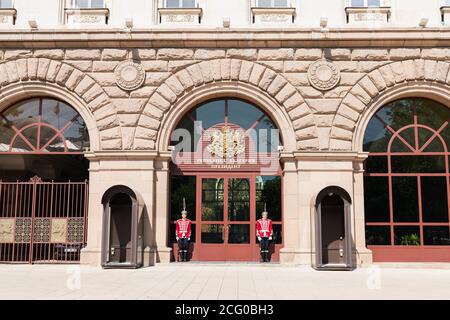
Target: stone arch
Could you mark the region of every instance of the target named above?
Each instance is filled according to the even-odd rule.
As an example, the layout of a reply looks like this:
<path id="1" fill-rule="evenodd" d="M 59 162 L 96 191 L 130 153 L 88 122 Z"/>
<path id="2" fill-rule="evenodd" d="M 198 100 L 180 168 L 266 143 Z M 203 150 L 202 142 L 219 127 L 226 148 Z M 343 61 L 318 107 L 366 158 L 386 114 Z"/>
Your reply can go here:
<path id="1" fill-rule="evenodd" d="M 92 77 L 72 66 L 60 61 L 43 58 L 25 58 L 5 62 L 0 64 L 0 87 L 2 91 L 0 102 L 2 106 L 14 99 L 19 100 L 34 94 L 49 95 L 71 103 L 85 119 L 86 123 L 95 122 L 97 135 L 100 141 L 93 144 L 93 148 L 102 149 L 122 149 L 122 134 L 115 108 L 110 99 L 103 89 Z"/>
<path id="2" fill-rule="evenodd" d="M 273 120 L 282 122 L 277 124 L 282 127 L 291 127 L 295 140 L 294 145 L 290 151 L 297 149 L 305 150 L 310 149 L 318 149 L 319 145 L 315 118 L 310 108 L 301 95 L 293 85 L 281 75 L 267 67 L 251 61 L 235 59 L 215 59 L 196 63 L 176 72 L 166 79 L 153 93 L 141 114 L 135 134 L 134 143 L 134 149 L 155 149 L 158 143 L 158 148 L 164 148 L 168 146 L 159 137 L 162 131 L 165 135 L 167 130 L 161 130 L 162 124 L 167 125 L 171 120 L 166 119 L 168 114 L 173 114 L 180 111 L 178 107 L 180 101 L 187 96 L 195 95 L 199 88 L 211 88 L 215 86 L 219 89 L 227 86 L 239 92 L 241 88 L 247 90 L 253 89 L 256 95 L 264 95 L 272 101 L 271 105 L 279 105 L 289 121 L 283 121 L 279 118 Z M 272 116 L 273 112 L 270 107 L 262 105 Z M 215 96 L 211 89 L 210 98 Z"/>
<path id="3" fill-rule="evenodd" d="M 372 71 L 360 79 L 347 94 L 340 105 L 334 118 L 330 136 L 330 149 L 337 150 L 352 150 L 361 151 L 362 146 L 362 136 L 367 123 L 367 114 L 372 115 L 375 110 L 389 102 L 402 97 L 422 94 L 435 97 L 442 102 L 444 96 L 448 96 L 449 92 L 448 87 L 444 86 L 450 84 L 450 63 L 432 60 L 417 59 L 400 61 L 384 65 Z M 359 147 L 358 141 L 361 142 Z"/>

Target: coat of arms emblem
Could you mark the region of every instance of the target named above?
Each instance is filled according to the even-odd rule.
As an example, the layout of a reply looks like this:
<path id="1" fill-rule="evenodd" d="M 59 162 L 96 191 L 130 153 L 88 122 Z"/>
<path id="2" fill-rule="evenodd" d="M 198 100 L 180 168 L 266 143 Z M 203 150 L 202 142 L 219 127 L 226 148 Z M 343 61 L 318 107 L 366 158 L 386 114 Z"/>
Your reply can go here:
<path id="1" fill-rule="evenodd" d="M 243 134 L 236 130 L 232 129 L 228 126 L 224 126 L 219 130 L 214 130 L 210 135 L 210 143 L 207 147 L 207 151 L 211 154 L 222 158 L 232 158 L 238 155 L 243 153 L 245 151 L 245 147 Z"/>

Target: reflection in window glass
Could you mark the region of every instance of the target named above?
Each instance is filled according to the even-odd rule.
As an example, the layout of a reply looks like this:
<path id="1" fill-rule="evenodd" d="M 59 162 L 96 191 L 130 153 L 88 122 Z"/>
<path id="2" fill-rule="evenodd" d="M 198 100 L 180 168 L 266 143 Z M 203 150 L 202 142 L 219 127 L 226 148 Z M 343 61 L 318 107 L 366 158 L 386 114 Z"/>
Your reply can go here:
<path id="1" fill-rule="evenodd" d="M 366 229 L 366 244 L 369 245 L 390 245 L 391 243 L 390 231 L 390 227 L 388 226 L 367 226 Z"/>
<path id="2" fill-rule="evenodd" d="M 392 182 L 394 221 L 397 222 L 418 222 L 419 220 L 418 200 L 417 177 L 393 177 Z"/>
<path id="3" fill-rule="evenodd" d="M 166 7 L 169 8 L 194 8 L 195 6 L 195 0 L 166 0 Z"/>
<path id="4" fill-rule="evenodd" d="M 264 210 L 264 204 L 266 204 L 266 208 L 268 213 L 269 218 L 274 221 L 282 221 L 281 190 L 281 176 L 256 176 L 256 219 L 260 219 L 261 214 Z"/>
<path id="5" fill-rule="evenodd" d="M 356 7 L 379 7 L 380 5 L 380 0 L 351 0 L 351 6 Z"/>
<path id="6" fill-rule="evenodd" d="M 217 224 L 203 224 L 201 227 L 201 242 L 204 243 L 211 243 L 220 244 L 224 243 L 223 230 L 223 225 Z"/>
<path id="7" fill-rule="evenodd" d="M 262 8 L 279 7 L 287 7 L 288 5 L 288 1 L 286 0 L 257 0 L 257 6 Z"/>
<path id="8" fill-rule="evenodd" d="M 20 102 L 5 110 L 0 116 L 0 151 L 5 152 L 11 151 L 16 152 L 80 152 L 89 146 L 89 138 L 87 128 L 81 116 L 71 107 L 65 103 L 54 99 L 43 98 L 41 99 L 32 99 Z M 20 131 L 22 136 L 12 140 L 15 135 L 15 131 Z"/>
<path id="9" fill-rule="evenodd" d="M 424 222 L 448 222 L 449 217 L 448 212 L 448 205 L 447 196 L 448 198 L 446 179 L 445 177 L 421 177 L 422 205 L 422 213 Z"/>
<path id="10" fill-rule="evenodd" d="M 444 245 L 448 246 L 450 245 L 450 241 L 449 228 L 448 226 L 424 226 L 424 244 L 427 245 Z"/>
<path id="11" fill-rule="evenodd" d="M 181 212 L 183 209 L 183 198 L 185 198 L 186 205 L 186 209 L 188 213 L 188 219 L 195 221 L 196 219 L 196 176 L 172 176 L 171 179 L 170 192 L 170 196 L 171 220 L 178 220 L 181 216 Z"/>
<path id="12" fill-rule="evenodd" d="M 364 190 L 365 212 L 365 216 L 366 222 L 389 222 L 390 218 L 389 200 L 388 179 L 387 177 L 372 177 L 364 176 Z"/>
<path id="13" fill-rule="evenodd" d="M 74 7 L 77 8 L 103 8 L 104 6 L 104 0 L 74 0 Z"/>
<path id="14" fill-rule="evenodd" d="M 446 169 L 445 168 L 445 156 L 416 156 L 403 155 L 399 156 L 392 156 L 391 159 L 392 172 L 395 173 L 444 173 Z"/>
<path id="15" fill-rule="evenodd" d="M 12 5 L 12 0 L 0 0 L 0 8 L 10 8 L 14 7 Z"/>
<path id="16" fill-rule="evenodd" d="M 224 215 L 223 211 L 224 209 L 224 182 L 222 178 L 207 178 L 202 180 L 202 221 L 223 221 Z"/>
<path id="17" fill-rule="evenodd" d="M 223 99 L 209 101 L 200 105 L 196 108 L 185 115 L 180 121 L 172 137 L 171 145 L 176 146 L 185 144 L 182 138 L 175 135 L 182 130 L 189 133 L 191 140 L 191 150 L 195 152 L 198 145 L 201 137 L 202 130 L 205 131 L 214 126 L 227 123 L 235 125 L 245 131 L 249 130 L 247 136 L 251 139 L 258 152 L 278 152 L 278 147 L 280 144 L 280 138 L 278 130 L 272 120 L 261 110 L 255 106 L 242 100 L 234 99 Z"/>
<path id="18" fill-rule="evenodd" d="M 372 156 L 367 159 L 365 163 L 365 167 L 366 173 L 387 173 L 388 171 L 388 160 L 387 156 Z"/>
<path id="19" fill-rule="evenodd" d="M 365 222 L 407 223 L 406 225 L 380 226 L 366 225 L 368 244 L 380 245 L 386 242 L 377 239 L 394 227 L 395 245 L 447 245 L 449 225 L 431 226 L 427 225 L 423 226 L 423 244 L 420 237 L 421 223 L 449 223 L 449 212 L 448 201 L 449 191 L 447 187 L 448 171 L 446 161 L 450 138 L 450 129 L 448 123 L 450 116 L 450 109 L 437 102 L 421 98 L 410 98 L 392 102 L 379 110 L 369 122 L 364 139 L 364 150 L 370 152 L 369 157 L 365 164 L 366 175 L 364 180 L 365 208 Z M 389 214 L 389 201 L 392 201 L 393 222 Z M 392 184 L 392 191 L 389 190 L 389 180 Z"/>
<path id="20" fill-rule="evenodd" d="M 372 119 L 369 124 L 365 134 L 364 139 L 363 145 L 364 151 L 373 152 L 386 152 L 388 144 L 392 134 L 388 129 L 384 127 L 382 122 L 377 119 Z"/>
<path id="21" fill-rule="evenodd" d="M 228 181 L 228 221 L 250 221 L 250 183 L 248 179 L 236 178 L 229 178 Z"/>
<path id="22" fill-rule="evenodd" d="M 250 242 L 250 225 L 248 224 L 232 224 L 228 226 L 229 235 L 228 233 L 228 243 L 235 244 L 249 244 Z"/>
<path id="23" fill-rule="evenodd" d="M 410 246 L 419 246 L 420 244 L 420 227 L 418 226 L 397 226 L 395 227 L 394 228 L 394 239 L 395 245 Z"/>

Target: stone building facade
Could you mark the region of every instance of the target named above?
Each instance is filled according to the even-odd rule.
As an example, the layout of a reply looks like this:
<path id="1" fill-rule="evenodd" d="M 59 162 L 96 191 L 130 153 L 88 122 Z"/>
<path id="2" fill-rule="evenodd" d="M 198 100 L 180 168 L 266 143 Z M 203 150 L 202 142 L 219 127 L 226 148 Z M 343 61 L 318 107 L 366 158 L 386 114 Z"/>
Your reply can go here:
<path id="1" fill-rule="evenodd" d="M 63 101 L 73 107 L 82 117 L 89 133 L 90 147 L 82 152 L 89 161 L 89 191 L 86 247 L 81 250 L 80 263 L 98 265 L 103 262 L 106 222 L 104 195 L 113 186 L 126 186 L 135 192 L 141 204 L 143 229 L 137 251 L 142 252 L 142 265 L 146 266 L 173 261 L 173 246 L 169 239 L 171 163 L 174 155 L 171 145 L 171 134 L 185 114 L 194 107 L 213 99 L 241 99 L 258 107 L 269 116 L 280 130 L 281 143 L 278 153 L 282 175 L 283 239 L 279 252 L 280 263 L 320 265 L 317 237 L 323 230 L 317 219 L 318 195 L 331 186 L 329 194 L 344 192 L 346 200 L 345 237 L 351 239 L 345 248 L 349 266 L 370 264 L 374 259 L 372 248 L 367 249 L 366 238 L 364 164 L 369 154 L 363 147 L 363 140 L 370 120 L 381 107 L 398 100 L 412 98 L 426 98 L 449 107 L 450 63 L 450 34 L 442 28 L 382 28 L 369 31 L 365 29 L 275 29 L 261 27 L 257 29 L 191 29 L 180 31 L 176 29 L 146 30 L 23 30 L 0 32 L 0 109 L 5 110 L 12 105 L 29 98 L 45 96 Z M 441 246 L 438 261 L 449 261 L 449 247 Z M 374 260 L 397 261 L 388 254 Z M 406 259 L 400 251 L 398 260 L 414 261 L 415 257 Z M 434 262 L 437 256 L 419 251 Z"/>

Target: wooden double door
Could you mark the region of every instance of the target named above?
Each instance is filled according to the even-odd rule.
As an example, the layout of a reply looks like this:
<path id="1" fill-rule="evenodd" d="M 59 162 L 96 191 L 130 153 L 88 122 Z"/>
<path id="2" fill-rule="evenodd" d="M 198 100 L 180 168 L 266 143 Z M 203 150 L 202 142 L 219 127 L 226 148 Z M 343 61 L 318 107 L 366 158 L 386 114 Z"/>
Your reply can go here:
<path id="1" fill-rule="evenodd" d="M 196 242 L 194 260 L 223 261 L 257 261 L 259 257 L 259 247 L 256 241 L 255 233 L 256 213 L 256 184 L 254 175 L 201 175 L 197 176 L 196 205 L 196 219 L 197 223 L 196 232 Z"/>

